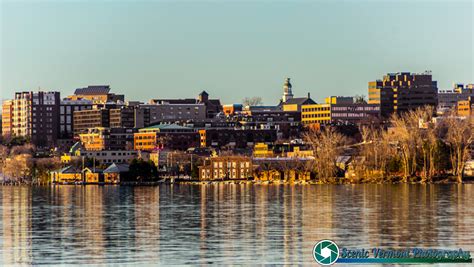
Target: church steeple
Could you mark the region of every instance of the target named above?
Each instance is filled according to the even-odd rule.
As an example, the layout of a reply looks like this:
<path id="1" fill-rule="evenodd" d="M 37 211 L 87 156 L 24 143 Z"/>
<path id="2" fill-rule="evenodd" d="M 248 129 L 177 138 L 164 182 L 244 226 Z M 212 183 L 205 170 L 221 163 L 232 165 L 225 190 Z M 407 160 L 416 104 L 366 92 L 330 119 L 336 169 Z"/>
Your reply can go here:
<path id="1" fill-rule="evenodd" d="M 287 102 L 286 101 L 293 98 L 292 87 L 292 86 L 290 82 L 290 78 L 286 78 L 285 82 L 283 87 L 284 91 L 282 99 L 283 102 Z"/>

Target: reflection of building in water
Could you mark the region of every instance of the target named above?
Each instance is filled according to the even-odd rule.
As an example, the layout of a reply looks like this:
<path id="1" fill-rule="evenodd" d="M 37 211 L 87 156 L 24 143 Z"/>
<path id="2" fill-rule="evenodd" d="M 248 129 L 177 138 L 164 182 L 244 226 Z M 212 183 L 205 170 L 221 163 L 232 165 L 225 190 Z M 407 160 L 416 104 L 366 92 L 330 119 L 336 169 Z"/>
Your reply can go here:
<path id="1" fill-rule="evenodd" d="M 30 264 L 32 261 L 32 245 L 31 216 L 32 210 L 31 187 L 2 187 L 1 189 L 2 201 L 2 225 L 3 227 L 1 240 L 2 246 L 3 264 L 7 265 Z"/>
<path id="2" fill-rule="evenodd" d="M 134 187 L 133 190 L 134 208 L 135 228 L 134 230 L 135 242 L 134 246 L 140 249 L 158 251 L 160 247 L 160 212 L 159 187 Z"/>

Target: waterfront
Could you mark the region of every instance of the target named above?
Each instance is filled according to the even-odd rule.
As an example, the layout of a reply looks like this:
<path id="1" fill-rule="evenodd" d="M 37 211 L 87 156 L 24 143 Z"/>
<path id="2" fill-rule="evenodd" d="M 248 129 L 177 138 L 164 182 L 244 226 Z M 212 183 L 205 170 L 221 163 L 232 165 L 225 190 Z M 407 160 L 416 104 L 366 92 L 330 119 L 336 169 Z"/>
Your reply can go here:
<path id="1" fill-rule="evenodd" d="M 320 239 L 331 239 L 345 247 L 413 247 L 462 249 L 474 251 L 474 184 L 430 185 L 242 185 L 231 184 L 201 185 L 183 185 L 176 184 L 144 187 L 120 186 L 53 186 L 43 187 L 9 186 L 0 187 L 0 265 L 11 264 L 129 264 L 133 263 L 150 264 L 203 264 L 314 263 L 311 253 L 314 244 Z"/>

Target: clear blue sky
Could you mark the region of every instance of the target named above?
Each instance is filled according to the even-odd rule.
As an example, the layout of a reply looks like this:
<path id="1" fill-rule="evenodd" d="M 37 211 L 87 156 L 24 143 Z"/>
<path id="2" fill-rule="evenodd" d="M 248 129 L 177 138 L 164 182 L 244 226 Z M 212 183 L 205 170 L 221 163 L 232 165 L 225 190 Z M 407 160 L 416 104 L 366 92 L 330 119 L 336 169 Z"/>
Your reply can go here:
<path id="1" fill-rule="evenodd" d="M 61 91 L 63 95 L 71 94 L 75 88 L 95 84 L 110 84 L 115 92 L 126 94 L 127 99 L 145 100 L 160 97 L 194 97 L 202 90 L 208 91 L 212 97 L 220 97 L 224 103 L 240 102 L 245 96 L 261 96 L 266 104 L 277 103 L 280 98 L 285 77 L 292 77 L 294 95 L 304 96 L 309 91 L 315 100 L 319 101 L 330 95 L 344 95 L 367 94 L 367 82 L 382 77 L 386 72 L 431 70 L 441 89 L 449 89 L 454 82 L 474 83 L 474 40 L 473 1 L 427 1 L 423 0 L 401 1 L 392 0 L 310 1 L 143 1 L 1 1 L 1 77 L 0 90 L 1 98 L 11 98 L 14 91 L 43 89 Z"/>

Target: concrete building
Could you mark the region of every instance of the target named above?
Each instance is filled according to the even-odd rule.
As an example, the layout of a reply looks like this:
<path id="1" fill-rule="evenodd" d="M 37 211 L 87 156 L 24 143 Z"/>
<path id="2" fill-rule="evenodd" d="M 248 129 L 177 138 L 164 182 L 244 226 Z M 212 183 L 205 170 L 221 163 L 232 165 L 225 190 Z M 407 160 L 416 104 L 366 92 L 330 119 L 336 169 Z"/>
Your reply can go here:
<path id="1" fill-rule="evenodd" d="M 60 94 L 59 92 L 46 92 L 41 91 L 37 92 L 19 92 L 15 93 L 15 97 L 12 101 L 11 112 L 11 136 L 20 136 L 30 138 L 31 142 L 40 147 L 46 147 L 55 145 L 59 134 L 59 116 Z"/>
<path id="2" fill-rule="evenodd" d="M 222 106 L 219 99 L 209 99 L 209 95 L 206 91 L 202 91 L 196 99 L 187 98 L 185 99 L 151 99 L 150 102 L 151 105 L 172 105 L 168 107 L 163 107 L 164 109 L 169 111 L 173 110 L 174 112 L 173 116 L 181 115 L 182 117 L 189 116 L 196 116 L 196 119 L 201 119 L 202 115 L 200 106 L 182 106 L 181 113 L 175 113 L 176 110 L 173 105 L 189 105 L 203 104 L 205 109 L 205 114 L 204 118 L 214 118 L 218 113 L 222 112 Z M 159 120 L 160 116 L 164 118 L 168 115 L 171 116 L 171 114 L 162 113 L 164 114 L 159 116 L 159 112 L 154 120 L 151 114 L 151 121 Z M 191 108 L 188 110 L 187 108 Z M 196 111 L 196 107 L 198 108 Z M 191 112 L 188 114 L 187 112 Z"/>
<path id="3" fill-rule="evenodd" d="M 98 127 L 96 128 L 89 128 L 87 133 L 79 134 L 80 140 L 85 150 L 92 150 L 96 151 L 101 150 L 132 150 L 133 146 L 134 134 L 136 130 L 132 128 L 110 128 Z"/>
<path id="4" fill-rule="evenodd" d="M 156 149 L 183 150 L 186 150 L 191 147 L 196 147 L 199 143 L 199 135 L 191 128 L 173 124 L 161 124 L 159 125 L 150 126 L 139 130 L 139 132 L 134 134 L 134 149 L 137 150 L 152 151 Z"/>
<path id="5" fill-rule="evenodd" d="M 106 128 L 110 127 L 110 123 L 109 110 L 105 108 L 101 108 L 99 109 L 84 110 L 78 111 L 74 111 L 73 116 L 73 123 L 74 135 L 78 135 L 82 133 L 87 133 L 89 128 L 105 127 Z"/>
<path id="6" fill-rule="evenodd" d="M 63 99 L 60 103 L 60 122 L 59 139 L 72 139 L 74 135 L 74 122 L 73 124 L 74 119 L 73 115 L 75 111 L 90 110 L 92 109 L 93 103 L 91 100 L 83 99 L 75 100 Z"/>
<path id="7" fill-rule="evenodd" d="M 356 103 L 353 97 L 338 97 L 332 96 L 325 99 L 325 104 L 303 105 L 301 115 L 302 119 L 302 123 L 306 125 L 316 123 L 320 124 L 339 123 L 362 124 L 370 124 L 376 122 L 380 119 L 380 107 L 378 104 Z"/>
<path id="8" fill-rule="evenodd" d="M 438 93 L 438 105 L 437 109 L 439 113 L 443 113 L 449 110 L 457 107 L 458 101 L 465 101 L 470 97 L 474 98 L 474 84 L 470 84 L 466 85 L 462 84 L 455 84 L 453 90 L 440 90 Z"/>
<path id="9" fill-rule="evenodd" d="M 138 152 L 134 150 L 99 150 L 95 151 L 91 150 L 80 150 L 79 153 L 80 157 L 86 157 L 93 160 L 98 164 L 122 163 L 128 163 L 132 160 L 138 156 Z"/>
<path id="10" fill-rule="evenodd" d="M 4 100 L 2 104 L 2 137 L 4 138 L 8 138 L 11 136 L 12 132 L 13 122 L 12 124 L 13 114 L 13 101 L 11 100 Z"/>
<path id="11" fill-rule="evenodd" d="M 207 116 L 206 109 L 206 105 L 202 103 L 172 103 L 161 101 L 156 104 L 140 105 L 140 110 L 148 110 L 142 112 L 148 112 L 147 117 L 149 118 L 147 123 L 150 125 L 160 123 L 166 122 L 189 121 L 189 120 L 196 121 L 201 121 L 205 120 Z"/>
<path id="12" fill-rule="evenodd" d="M 382 117 L 387 118 L 394 112 L 402 112 L 418 108 L 427 105 L 436 107 L 438 103 L 438 93 L 437 82 L 432 80 L 431 72 L 426 72 L 421 74 L 406 72 L 401 72 L 397 73 L 389 73 L 380 80 L 373 81 L 368 83 L 369 104 L 375 104 L 380 105 L 380 109 Z"/>

